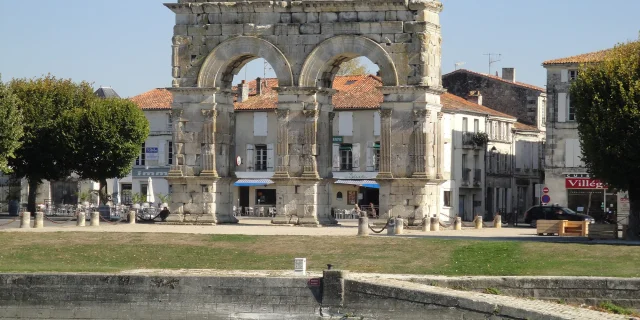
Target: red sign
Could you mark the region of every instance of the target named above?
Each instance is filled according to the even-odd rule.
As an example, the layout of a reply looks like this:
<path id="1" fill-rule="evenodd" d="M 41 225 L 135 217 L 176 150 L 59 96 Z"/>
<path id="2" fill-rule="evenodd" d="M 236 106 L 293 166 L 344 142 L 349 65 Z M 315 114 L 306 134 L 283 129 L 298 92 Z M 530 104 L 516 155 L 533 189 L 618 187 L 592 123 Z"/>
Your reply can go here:
<path id="1" fill-rule="evenodd" d="M 565 187 L 568 189 L 608 189 L 607 185 L 598 180 L 594 179 L 584 178 L 565 178 Z"/>
<path id="2" fill-rule="evenodd" d="M 319 287 L 320 285 L 320 279 L 315 278 L 313 279 L 309 279 L 308 282 L 308 286 L 311 287 Z"/>
<path id="3" fill-rule="evenodd" d="M 550 191 L 548 187 L 544 187 L 542 191 L 546 194 L 546 193 L 550 193 L 548 192 Z"/>

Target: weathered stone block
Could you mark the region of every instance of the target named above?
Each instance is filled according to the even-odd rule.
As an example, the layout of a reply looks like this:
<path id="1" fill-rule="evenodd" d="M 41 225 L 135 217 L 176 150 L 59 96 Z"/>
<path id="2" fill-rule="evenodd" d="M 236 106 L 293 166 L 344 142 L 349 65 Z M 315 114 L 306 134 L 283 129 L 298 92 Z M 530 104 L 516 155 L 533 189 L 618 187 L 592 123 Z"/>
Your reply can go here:
<path id="1" fill-rule="evenodd" d="M 338 15 L 338 20 L 341 22 L 357 22 L 358 20 L 358 16 L 357 12 L 339 12 Z"/>
<path id="2" fill-rule="evenodd" d="M 306 19 L 306 23 L 316 23 L 320 22 L 319 15 L 319 13 L 315 12 L 309 12 L 305 14 L 307 15 Z"/>
<path id="3" fill-rule="evenodd" d="M 300 34 L 319 34 L 321 30 L 321 25 L 318 23 L 311 23 L 307 24 L 304 24 L 300 25 Z"/>
<path id="4" fill-rule="evenodd" d="M 222 24 L 221 26 L 222 30 L 221 30 L 223 35 L 240 35 L 243 33 L 244 29 L 243 25 L 239 24 Z"/>
<path id="5" fill-rule="evenodd" d="M 272 35 L 274 34 L 274 26 L 272 25 L 258 25 L 250 23 L 244 25 L 244 34 L 247 35 L 253 36 Z"/>
<path id="6" fill-rule="evenodd" d="M 401 33 L 404 31 L 403 28 L 403 22 L 399 21 L 395 22 L 385 21 L 387 22 L 381 22 L 382 29 L 382 33 Z"/>
<path id="7" fill-rule="evenodd" d="M 292 23 L 292 14 L 290 13 L 281 13 L 280 16 L 280 23 L 289 24 L 287 23 Z"/>
<path id="8" fill-rule="evenodd" d="M 291 13 L 291 19 L 293 23 L 297 23 L 301 24 L 303 23 L 307 23 L 307 13 L 301 12 Z"/>
<path id="9" fill-rule="evenodd" d="M 320 23 L 333 23 L 338 21 L 338 14 L 334 12 L 320 12 L 319 15 L 319 19 Z"/>
<path id="10" fill-rule="evenodd" d="M 222 29 L 221 25 L 217 24 L 210 24 L 206 26 L 206 29 L 205 34 L 209 36 L 218 36 L 222 34 Z"/>

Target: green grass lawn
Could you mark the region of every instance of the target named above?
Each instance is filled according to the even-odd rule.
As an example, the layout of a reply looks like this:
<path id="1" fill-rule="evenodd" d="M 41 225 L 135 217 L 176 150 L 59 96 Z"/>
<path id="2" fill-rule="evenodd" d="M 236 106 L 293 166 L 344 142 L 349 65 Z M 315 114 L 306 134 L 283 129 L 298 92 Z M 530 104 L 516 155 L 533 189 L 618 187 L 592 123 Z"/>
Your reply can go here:
<path id="1" fill-rule="evenodd" d="M 447 240 L 404 238 L 311 237 L 305 236 L 261 236 L 118 233 L 0 233 L 0 272 L 113 272 L 132 269 L 160 269 L 289 270 L 293 268 L 293 258 L 306 257 L 308 269 L 321 271 L 329 262 L 338 268 L 359 272 L 400 273 L 443 275 L 531 275 L 640 277 L 640 247 L 599 245 Z"/>

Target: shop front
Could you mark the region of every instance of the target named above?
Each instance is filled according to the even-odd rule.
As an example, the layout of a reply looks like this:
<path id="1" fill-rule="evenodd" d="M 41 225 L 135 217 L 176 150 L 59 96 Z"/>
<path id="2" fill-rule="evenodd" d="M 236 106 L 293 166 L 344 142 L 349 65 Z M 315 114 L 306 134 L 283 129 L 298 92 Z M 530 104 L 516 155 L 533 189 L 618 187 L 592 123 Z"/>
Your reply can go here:
<path id="1" fill-rule="evenodd" d="M 361 210 L 370 212 L 371 216 L 375 210 L 376 216 L 379 211 L 380 185 L 374 180 L 378 172 L 355 172 L 351 173 L 343 172 L 334 172 L 335 181 L 332 186 L 332 197 L 331 206 L 333 210 L 354 210 L 356 203 Z"/>
<path id="2" fill-rule="evenodd" d="M 262 216 L 268 216 L 269 210 L 276 207 L 277 196 L 276 187 L 271 179 L 239 179 L 234 183 L 235 189 L 236 201 L 234 205 L 242 209 L 242 215 L 251 215 L 255 216 L 263 212 Z"/>
<path id="3" fill-rule="evenodd" d="M 589 178 L 584 175 L 573 175 L 565 177 L 565 185 L 567 192 L 567 207 L 579 213 L 587 214 L 593 217 L 597 221 L 601 221 L 608 218 L 614 219 L 617 212 L 618 198 L 616 191 L 609 191 L 608 186 L 596 179 Z"/>

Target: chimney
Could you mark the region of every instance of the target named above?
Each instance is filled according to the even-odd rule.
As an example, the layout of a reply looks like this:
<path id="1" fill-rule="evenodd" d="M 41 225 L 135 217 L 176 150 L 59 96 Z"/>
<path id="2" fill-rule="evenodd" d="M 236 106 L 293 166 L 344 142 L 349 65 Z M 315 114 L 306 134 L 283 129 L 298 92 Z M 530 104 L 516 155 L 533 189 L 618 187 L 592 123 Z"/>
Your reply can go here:
<path id="1" fill-rule="evenodd" d="M 516 82 L 516 73 L 515 68 L 503 68 L 502 71 L 502 79 L 510 82 Z"/>
<path id="2" fill-rule="evenodd" d="M 238 87 L 238 98 L 239 102 L 244 102 L 248 100 L 249 96 L 249 89 L 247 84 L 245 80 L 242 80 L 240 85 Z"/>
<path id="3" fill-rule="evenodd" d="M 480 91 L 475 90 L 477 91 L 470 91 L 467 100 L 473 103 L 480 105 L 482 105 L 483 101 Z"/>
<path id="4" fill-rule="evenodd" d="M 256 80 L 256 93 L 259 97 L 262 93 L 262 80 L 259 76 Z"/>

